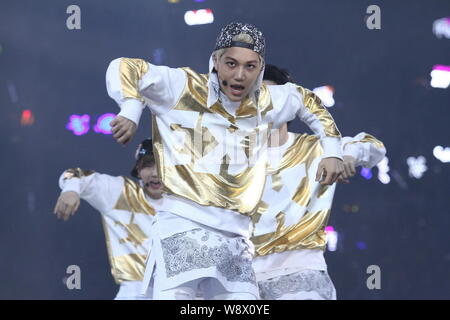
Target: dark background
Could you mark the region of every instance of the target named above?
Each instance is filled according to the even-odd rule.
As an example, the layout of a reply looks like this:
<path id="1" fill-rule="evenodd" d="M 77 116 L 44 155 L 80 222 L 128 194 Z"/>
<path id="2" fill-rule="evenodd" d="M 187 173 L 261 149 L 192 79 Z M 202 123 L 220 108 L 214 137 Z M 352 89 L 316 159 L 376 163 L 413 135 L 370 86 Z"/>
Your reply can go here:
<path id="1" fill-rule="evenodd" d="M 136 145 L 150 134 L 150 113 L 145 111 L 135 139 L 126 147 L 119 146 L 111 136 L 95 133 L 92 129 L 85 135 L 77 136 L 64 128 L 71 114 L 90 114 L 92 128 L 99 114 L 118 111 L 117 104 L 106 95 L 105 72 L 109 62 L 116 57 L 137 57 L 172 67 L 187 66 L 206 73 L 209 56 L 220 28 L 231 21 L 252 22 L 264 31 L 267 43 L 266 61 L 289 69 L 298 83 L 308 88 L 331 84 L 335 89 L 336 105 L 330 110 L 343 135 L 354 135 L 361 131 L 369 132 L 384 142 L 388 151 L 391 182 L 383 185 L 377 178 L 377 168 L 372 169 L 373 179 L 367 180 L 358 174 L 349 185 L 339 185 L 330 224 L 339 232 L 338 250 L 325 254 L 340 299 L 450 299 L 450 167 L 432 156 L 435 145 L 450 146 L 449 122 L 450 90 L 429 87 L 430 73 L 434 64 L 450 65 L 450 39 L 438 39 L 432 32 L 433 21 L 450 15 L 450 2 L 445 0 L 416 1 L 312 0 L 299 1 L 289 0 L 206 0 L 201 3 L 185 0 L 175 4 L 162 0 L 92 0 L 60 1 L 2 0 L 0 7 L 0 99 L 2 115 L 1 135 L 0 234 L 0 299 L 112 299 L 117 290 L 110 272 L 99 213 L 83 202 L 78 213 L 68 222 L 59 222 L 52 213 L 59 191 L 57 180 L 63 170 L 72 167 L 89 168 L 114 175 L 127 174 L 133 164 Z M 187 26 L 184 21 L 185 10 L 212 8 L 215 19 L 214 24 Z M 63 282 L 67 266 L 77 264 L 82 270 L 81 290 L 68 290 Z M 428 169 L 420 180 L 408 175 L 407 157 L 425 156 Z M 366 8 L 373 3 L 381 7 L 381 30 L 369 30 L 365 25 Z M 81 7 L 81 30 L 68 30 L 66 9 L 71 3 Z M 366 285 L 368 265 L 378 265 L 381 269 L 381 290 L 369 290 Z M 21 112 L 26 109 L 33 111 L 35 122 L 30 126 L 20 126 Z M 347 209 L 358 205 L 357 213 Z M 297 124 L 297 132 L 307 130 Z M 362 241 L 367 249 L 356 246 Z"/>

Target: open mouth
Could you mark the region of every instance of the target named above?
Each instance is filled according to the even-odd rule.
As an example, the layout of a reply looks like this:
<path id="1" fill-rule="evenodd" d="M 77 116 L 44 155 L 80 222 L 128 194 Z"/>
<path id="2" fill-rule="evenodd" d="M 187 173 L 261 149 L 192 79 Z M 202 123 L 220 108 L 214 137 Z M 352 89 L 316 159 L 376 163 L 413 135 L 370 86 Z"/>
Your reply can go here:
<path id="1" fill-rule="evenodd" d="M 243 91 L 244 91 L 245 87 L 241 85 L 230 85 L 231 91 L 232 94 L 235 95 L 242 95 Z"/>
<path id="2" fill-rule="evenodd" d="M 151 189 L 155 189 L 155 190 L 160 188 L 161 186 L 161 182 L 159 181 L 152 181 L 145 183 L 146 188 L 147 187 L 150 187 Z"/>

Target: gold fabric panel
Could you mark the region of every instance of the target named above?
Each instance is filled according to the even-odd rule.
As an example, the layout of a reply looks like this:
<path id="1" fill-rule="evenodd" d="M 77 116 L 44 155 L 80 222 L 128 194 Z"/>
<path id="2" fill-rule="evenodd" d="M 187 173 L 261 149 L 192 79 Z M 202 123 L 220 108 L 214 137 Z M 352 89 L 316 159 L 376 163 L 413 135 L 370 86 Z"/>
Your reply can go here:
<path id="1" fill-rule="evenodd" d="M 282 178 L 281 179 L 281 174 L 278 172 L 271 175 L 272 183 L 272 189 L 278 192 L 282 189 L 283 185 Z"/>
<path id="2" fill-rule="evenodd" d="M 209 76 L 205 74 L 199 74 L 189 68 L 181 68 L 186 72 L 188 79 L 185 89 L 179 101 L 174 108 L 176 110 L 180 110 L 200 112 L 214 112 L 220 115 L 229 121 L 230 123 L 235 124 L 237 119 L 257 116 L 257 108 L 253 100 L 247 97 L 246 97 L 236 111 L 236 117 L 227 112 L 225 108 L 218 102 L 209 108 L 206 107 L 207 103 L 208 89 L 208 82 Z M 263 116 L 268 112 L 273 109 L 273 107 L 269 91 L 264 84 L 261 87 L 258 100 L 258 103 L 261 109 L 261 115 Z M 191 94 L 184 94 L 188 92 Z"/>
<path id="3" fill-rule="evenodd" d="M 201 205 L 210 206 L 214 206 L 237 211 L 245 215 L 252 215 L 262 195 L 265 182 L 265 162 L 260 161 L 254 167 L 250 168 L 235 176 L 226 173 L 228 165 L 224 162 L 219 175 L 197 172 L 193 171 L 191 166 L 185 165 L 168 166 L 163 169 L 164 174 L 162 176 L 164 185 L 170 193 L 173 193 L 193 201 Z"/>
<path id="4" fill-rule="evenodd" d="M 133 254 L 125 255 L 117 257 L 113 257 L 112 248 L 108 227 L 106 221 L 102 216 L 102 223 L 105 235 L 106 243 L 108 254 L 108 258 L 110 263 L 111 269 L 111 273 L 116 283 L 119 284 L 125 281 L 141 281 L 143 278 L 147 256 L 142 254 Z"/>
<path id="5" fill-rule="evenodd" d="M 185 132 L 187 137 L 191 138 L 186 139 L 184 147 L 176 151 L 180 153 L 187 154 L 193 153 L 192 160 L 192 165 L 194 164 L 194 160 L 202 157 L 207 154 L 216 147 L 218 143 L 207 127 L 202 127 L 203 113 L 200 113 L 197 120 L 195 128 L 186 128 L 178 124 L 171 124 L 170 129 L 174 131 L 178 131 Z M 201 144 L 197 143 L 194 143 L 194 139 L 189 139 L 196 136 L 201 138 Z"/>
<path id="6" fill-rule="evenodd" d="M 148 237 L 137 224 L 131 223 L 134 219 L 134 213 L 133 215 L 130 224 L 125 224 L 118 221 L 115 221 L 115 225 L 119 225 L 126 230 L 127 234 L 126 238 L 119 239 L 119 243 L 122 244 L 129 242 L 133 244 L 136 248 L 144 243 L 144 241 L 148 239 Z"/>
<path id="7" fill-rule="evenodd" d="M 134 213 L 142 213 L 151 215 L 155 215 L 156 213 L 154 209 L 148 202 L 146 199 L 144 190 L 139 184 L 132 180 L 124 176 L 125 183 L 124 188 L 121 195 L 114 208 L 114 209 L 128 211 Z"/>
<path id="8" fill-rule="evenodd" d="M 236 118 L 257 117 L 257 108 L 254 102 L 247 96 L 242 102 L 238 109 L 236 111 Z M 262 106 L 261 111 L 261 116 L 264 117 L 266 113 L 273 109 L 272 101 L 271 100 L 270 93 L 264 83 L 261 87 L 258 98 L 258 105 Z"/>
<path id="9" fill-rule="evenodd" d="M 156 213 L 153 207 L 147 202 L 144 189 L 136 182 L 124 176 L 124 188 L 114 208 L 116 210 L 123 210 L 131 213 L 131 217 L 129 223 L 123 223 L 119 221 L 114 221 L 115 226 L 119 226 L 123 228 L 127 234 L 126 238 L 119 239 L 119 244 L 131 243 L 136 248 L 142 245 L 148 237 L 137 224 L 133 223 L 135 214 L 142 214 L 155 215 Z M 108 226 L 104 218 L 102 220 L 105 234 L 109 260 L 111 265 L 111 271 L 116 283 L 120 284 L 123 281 L 138 281 L 142 280 L 145 268 L 146 255 L 138 254 L 131 254 L 118 257 L 113 256 Z"/>
<path id="10" fill-rule="evenodd" d="M 381 148 L 385 148 L 384 144 L 379 140 L 373 136 L 369 134 L 365 134 L 364 138 L 358 141 L 354 141 L 347 143 L 346 143 L 344 147 L 349 144 L 362 143 L 369 143 L 373 144 L 376 148 L 380 149 Z"/>
<path id="11" fill-rule="evenodd" d="M 116 275 L 117 279 L 120 279 L 119 282 L 126 281 L 142 281 L 144 276 L 145 268 L 145 263 L 148 256 L 141 254 L 130 254 L 128 255 L 119 256 L 113 258 L 113 263 L 116 267 L 117 274 Z"/>
<path id="12" fill-rule="evenodd" d="M 310 203 L 311 199 L 311 193 L 308 176 L 305 176 L 302 180 L 296 192 L 292 198 L 293 201 L 297 203 L 301 206 L 305 207 Z"/>
<path id="13" fill-rule="evenodd" d="M 219 175 L 193 171 L 195 161 L 214 148 L 217 143 L 207 128 L 208 123 L 202 123 L 203 113 L 215 113 L 228 120 L 227 126 L 231 126 L 232 130 L 239 130 L 236 119 L 253 116 L 253 103 L 247 98 L 241 106 L 239 113 L 235 118 L 227 112 L 220 103 L 215 103 L 210 109 L 206 108 L 207 90 L 207 76 L 197 74 L 188 68 L 184 68 L 187 75 L 187 82 L 179 100 L 173 109 L 175 110 L 194 111 L 200 113 L 195 130 L 203 136 L 203 153 L 195 149 L 193 145 L 195 131 L 176 124 L 168 124 L 172 130 L 183 130 L 186 134 L 186 142 L 182 151 L 187 151 L 192 155 L 193 161 L 189 164 L 169 166 L 164 163 L 164 145 L 155 115 L 152 119 L 152 127 L 155 157 L 160 177 L 164 186 L 164 191 L 193 201 L 201 205 L 218 207 L 236 211 L 245 215 L 253 215 L 263 192 L 266 176 L 266 161 L 260 161 L 236 175 L 228 175 L 228 159 L 225 155 Z M 266 112 L 272 108 L 270 96 L 265 85 L 261 91 L 259 102 L 260 109 Z M 247 141 L 249 137 L 241 141 L 243 147 L 249 147 Z M 245 150 L 247 155 L 249 151 Z"/>
<path id="14" fill-rule="evenodd" d="M 284 223 L 285 225 L 285 213 L 283 212 L 279 212 L 276 217 L 277 225 L 276 232 L 274 233 L 279 234 L 285 229 Z"/>
<path id="15" fill-rule="evenodd" d="M 202 113 L 211 113 L 212 111 L 206 107 L 207 103 L 208 90 L 207 85 L 208 79 L 208 75 L 200 74 L 195 72 L 189 68 L 181 68 L 187 73 L 188 77 L 183 93 L 180 98 L 177 104 L 172 109 L 177 110 L 192 111 Z M 189 91 L 193 95 L 186 94 L 184 93 Z"/>
<path id="16" fill-rule="evenodd" d="M 111 273 L 115 280 L 116 284 L 120 284 L 122 282 L 117 276 L 118 273 L 115 265 L 113 262 L 113 257 L 112 244 L 111 244 L 109 232 L 107 224 L 103 216 L 102 217 L 102 224 L 105 236 L 106 245 L 108 254 L 108 259 L 110 263 L 111 269 Z"/>
<path id="17" fill-rule="evenodd" d="M 303 163 L 305 164 L 307 172 L 311 164 L 316 158 L 320 157 L 323 153 L 319 138 L 317 136 L 313 136 L 306 134 L 297 136 L 292 146 L 287 149 L 278 168 L 271 168 L 270 166 L 267 173 L 271 175 L 287 168 L 291 168 Z"/>
<path id="18" fill-rule="evenodd" d="M 139 82 L 148 71 L 148 63 L 141 59 L 121 58 L 119 68 L 120 72 L 120 76 L 122 91 L 123 98 L 134 98 L 144 102 L 143 98 L 139 92 Z"/>
<path id="19" fill-rule="evenodd" d="M 317 193 L 317 197 L 318 199 L 322 197 L 326 192 L 327 191 L 329 186 L 324 185 L 320 185 L 319 189 Z"/>
<path id="20" fill-rule="evenodd" d="M 324 229 L 329 218 L 330 210 L 323 210 L 313 213 L 307 212 L 299 222 L 288 227 L 279 224 L 276 232 L 266 234 L 254 237 L 251 239 L 255 246 L 255 251 L 257 256 L 262 256 L 277 252 L 283 252 L 287 250 L 308 249 L 324 249 L 326 244 L 326 235 Z M 281 216 L 279 221 L 282 221 Z"/>
<path id="21" fill-rule="evenodd" d="M 303 103 L 306 108 L 312 113 L 317 116 L 324 128 L 326 136 L 333 137 L 341 137 L 341 135 L 335 124 L 334 120 L 331 115 L 324 106 L 318 96 L 311 91 L 300 86 L 297 86 L 297 90 L 302 94 L 303 98 Z"/>
<path id="22" fill-rule="evenodd" d="M 269 206 L 267 203 L 261 200 L 258 205 L 258 207 L 255 213 L 251 216 L 252 222 L 254 224 L 258 223 L 262 214 L 264 214 L 264 212 L 266 212 Z"/>
<path id="23" fill-rule="evenodd" d="M 96 172 L 92 170 L 83 170 L 80 168 L 70 168 L 65 171 L 63 175 L 63 179 L 65 180 L 73 178 L 79 178 L 88 176 Z"/>
<path id="24" fill-rule="evenodd" d="M 326 234 L 324 229 L 328 221 L 331 209 L 331 199 L 319 200 L 328 190 L 328 186 L 320 186 L 317 182 L 313 181 L 314 177 L 309 176 L 310 167 L 313 162 L 322 156 L 323 153 L 319 138 L 311 135 L 304 134 L 302 135 L 297 135 L 293 143 L 286 151 L 278 168 L 268 168 L 268 174 L 281 174 L 283 170 L 305 164 L 306 174 L 300 182 L 298 187 L 292 195 L 292 200 L 301 206 L 306 207 L 308 211 L 304 215 L 299 222 L 288 227 L 284 226 L 285 216 L 285 212 L 279 212 L 276 217 L 277 221 L 276 231 L 251 238 L 255 246 L 256 255 L 262 256 L 277 252 L 283 252 L 288 250 L 307 249 L 324 249 L 326 244 Z M 321 207 L 326 209 L 313 213 L 308 210 L 315 201 L 326 201 L 326 203 L 322 203 Z M 267 207 L 261 213 L 258 219 L 267 211 Z M 258 223 L 252 220 L 254 224 Z"/>

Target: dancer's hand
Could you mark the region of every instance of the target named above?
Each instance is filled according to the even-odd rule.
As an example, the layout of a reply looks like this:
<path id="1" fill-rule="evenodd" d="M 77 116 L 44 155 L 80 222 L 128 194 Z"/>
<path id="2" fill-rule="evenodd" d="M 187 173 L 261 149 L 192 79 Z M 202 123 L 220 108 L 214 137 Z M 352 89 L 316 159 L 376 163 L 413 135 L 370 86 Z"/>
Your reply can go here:
<path id="1" fill-rule="evenodd" d="M 110 123 L 112 133 L 117 142 L 121 144 L 125 144 L 129 142 L 133 137 L 136 131 L 137 127 L 135 123 L 133 121 L 121 116 L 117 116 L 117 117 L 113 119 Z"/>
<path id="2" fill-rule="evenodd" d="M 356 164 L 356 160 L 354 157 L 350 156 L 344 156 L 343 159 L 344 171 L 338 180 L 340 182 L 349 183 L 349 178 L 353 177 L 356 173 L 355 164 Z"/>
<path id="3" fill-rule="evenodd" d="M 78 209 L 80 204 L 80 198 L 79 194 L 73 191 L 68 191 L 62 193 L 59 197 L 55 206 L 54 210 L 54 214 L 56 214 L 58 219 L 62 219 L 66 222 L 72 214 L 73 216 Z"/>
<path id="4" fill-rule="evenodd" d="M 331 158 L 326 158 L 321 160 L 319 164 L 316 176 L 316 181 L 320 181 L 320 185 L 331 185 L 336 182 L 339 177 L 344 171 L 343 161 L 337 158 L 333 158 L 329 157 Z"/>

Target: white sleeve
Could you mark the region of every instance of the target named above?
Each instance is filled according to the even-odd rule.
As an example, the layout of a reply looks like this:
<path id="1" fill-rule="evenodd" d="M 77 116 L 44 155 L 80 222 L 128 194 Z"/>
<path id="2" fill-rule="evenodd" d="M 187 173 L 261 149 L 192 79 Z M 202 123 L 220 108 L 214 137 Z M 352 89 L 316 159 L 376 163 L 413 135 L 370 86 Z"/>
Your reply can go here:
<path id="1" fill-rule="evenodd" d="M 116 177 L 104 174 L 100 174 L 92 171 L 86 171 L 79 168 L 64 170 L 59 179 L 59 185 L 62 191 L 62 192 L 73 191 L 79 194 L 81 199 L 86 201 L 97 210 L 101 212 L 105 212 L 110 210 L 115 206 L 124 186 L 124 179 L 121 177 Z"/>
<path id="2" fill-rule="evenodd" d="M 366 168 L 372 168 L 382 160 L 386 154 L 386 149 L 384 145 L 381 141 L 377 139 L 373 136 L 364 132 L 362 132 L 354 137 L 344 137 L 342 140 L 343 156 L 352 156 L 356 161 L 356 166 L 362 166 Z"/>
<path id="3" fill-rule="evenodd" d="M 323 158 L 334 157 L 342 159 L 341 140 L 341 135 L 331 115 L 318 97 L 311 91 L 300 86 L 290 83 L 279 86 L 268 86 L 276 111 L 276 119 L 278 123 L 274 126 L 277 127 L 283 123 L 293 120 L 296 116 L 307 125 L 314 133 L 320 137 L 322 147 L 324 151 Z"/>
<path id="4" fill-rule="evenodd" d="M 106 74 L 106 83 L 108 94 L 111 98 L 115 100 L 121 109 L 119 115 L 123 116 L 133 121 L 138 125 L 144 107 L 146 103 L 154 114 L 161 114 L 170 110 L 177 102 L 185 86 L 187 77 L 185 72 L 181 69 L 153 65 L 141 59 L 119 58 L 112 61 L 109 65 Z"/>

